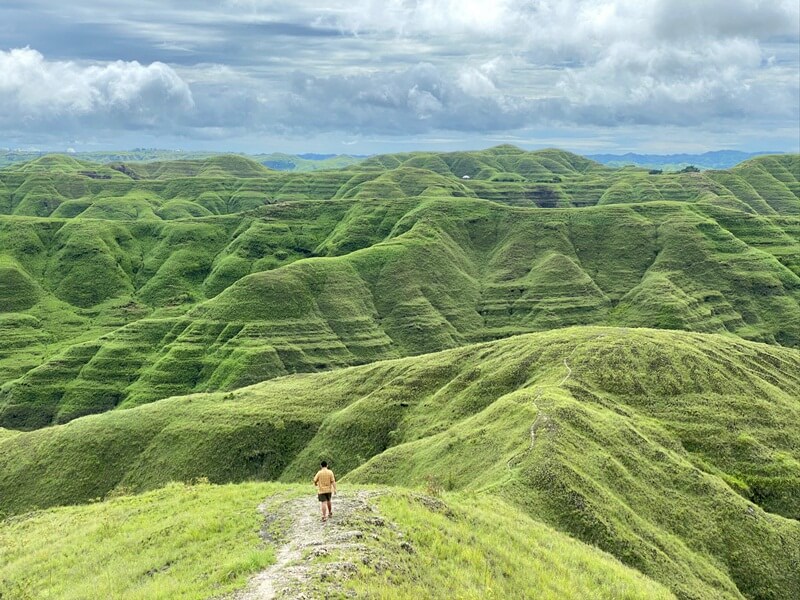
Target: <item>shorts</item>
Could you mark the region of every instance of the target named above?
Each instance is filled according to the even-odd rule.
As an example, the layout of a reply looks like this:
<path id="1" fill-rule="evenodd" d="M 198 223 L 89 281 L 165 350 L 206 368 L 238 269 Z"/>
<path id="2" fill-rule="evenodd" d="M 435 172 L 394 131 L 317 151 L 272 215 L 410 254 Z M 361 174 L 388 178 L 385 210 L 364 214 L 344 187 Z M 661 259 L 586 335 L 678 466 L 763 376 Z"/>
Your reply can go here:
<path id="1" fill-rule="evenodd" d="M 332 494 L 330 492 L 326 493 L 319 493 L 318 495 L 318 499 L 320 502 L 324 502 L 331 501 Z"/>

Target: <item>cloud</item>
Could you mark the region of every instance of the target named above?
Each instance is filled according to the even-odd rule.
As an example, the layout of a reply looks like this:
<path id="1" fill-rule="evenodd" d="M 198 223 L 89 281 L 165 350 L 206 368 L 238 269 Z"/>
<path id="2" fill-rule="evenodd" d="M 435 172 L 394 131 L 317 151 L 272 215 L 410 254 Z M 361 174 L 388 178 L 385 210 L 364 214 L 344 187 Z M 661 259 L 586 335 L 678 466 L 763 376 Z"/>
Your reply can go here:
<path id="1" fill-rule="evenodd" d="M 34 130 L 56 126 L 66 129 L 86 126 L 148 128 L 160 127 L 177 119 L 186 111 L 192 110 L 194 103 L 190 88 L 168 65 L 156 62 L 146 66 L 138 63 L 118 61 L 95 65 L 82 65 L 68 61 L 47 61 L 39 51 L 28 48 L 20 48 L 0 52 L 0 96 L 3 106 L 0 116 L 0 127 L 13 128 L 22 124 L 25 128 Z"/>
<path id="2" fill-rule="evenodd" d="M 593 64 L 566 72 L 557 85 L 560 96 L 568 100 L 581 121 L 599 123 L 607 122 L 694 124 L 710 119 L 754 117 L 764 115 L 791 117 L 793 108 L 797 105 L 797 95 L 792 89 L 757 77 L 762 58 L 758 45 L 751 41 L 738 39 L 718 42 L 710 41 L 704 48 L 695 51 L 676 45 L 664 45 L 645 48 L 635 44 L 617 44 Z"/>
<path id="3" fill-rule="evenodd" d="M 481 0 L 357 0 L 350 3 L 341 3 L 340 9 L 328 17 L 343 29 L 356 33 L 375 31 L 389 31 L 402 35 L 468 33 L 484 36 L 501 35 L 517 27 L 521 15 L 530 12 L 530 2 L 521 2 L 517 0 L 496 0 L 489 2 Z M 323 16 L 322 21 L 328 20 Z"/>
<path id="4" fill-rule="evenodd" d="M 334 132 L 356 135 L 419 136 L 450 130 L 453 136 L 561 127 L 616 128 L 643 126 L 729 127 L 796 129 L 800 114 L 799 42 L 800 6 L 796 0 L 493 0 L 330 0 L 323 5 L 315 0 L 200 0 L 189 7 L 177 0 L 92 0 L 69 4 L 32 0 L 0 6 L 0 37 L 25 48 L 0 53 L 0 97 L 6 112 L 0 115 L 0 133 L 46 131 L 159 131 L 179 136 L 217 140 L 245 135 L 288 135 L 309 137 Z"/>
<path id="5" fill-rule="evenodd" d="M 472 66 L 462 67 L 458 73 L 458 84 L 464 93 L 476 97 L 490 97 L 498 95 L 497 82 L 496 77 L 500 60 L 496 58 L 476 67 Z"/>
<path id="6" fill-rule="evenodd" d="M 660 0 L 654 3 L 650 15 L 654 32 L 667 39 L 694 37 L 738 37 L 761 38 L 783 35 L 796 35 L 800 20 L 800 5 L 794 0 L 705 0 L 701 2 L 690 0 Z"/>
<path id="7" fill-rule="evenodd" d="M 486 93 L 492 84 L 485 72 L 487 68 L 472 68 L 453 73 L 428 63 L 420 63 L 401 70 L 366 72 L 344 75 L 315 76 L 299 72 L 293 75 L 290 93 L 277 95 L 271 102 L 273 117 L 289 131 L 309 129 L 327 131 L 338 130 L 361 134 L 370 132 L 391 134 L 418 133 L 442 129 L 470 131 L 487 131 L 507 129 L 523 125 L 530 106 L 498 93 Z"/>
<path id="8" fill-rule="evenodd" d="M 466 131 L 486 131 L 539 123 L 555 123 L 611 126 L 625 124 L 695 124 L 708 120 L 798 118 L 797 58 L 784 65 L 764 48 L 771 40 L 784 39 L 796 56 L 800 24 L 800 5 L 794 0 L 642 0 L 638 2 L 607 0 L 352 0 L 331 3 L 319 10 L 318 3 L 302 0 L 286 8 L 271 0 L 230 0 L 260 18 L 272 14 L 275 18 L 303 20 L 329 29 L 337 27 L 373 48 L 384 69 L 369 63 L 370 74 L 363 74 L 363 54 L 349 60 L 343 52 L 338 77 L 318 74 L 300 62 L 297 68 L 309 85 L 293 90 L 292 103 L 307 125 L 362 132 L 373 120 L 378 131 L 428 130 L 441 126 Z M 322 115 L 314 115 L 308 103 L 325 108 Z M 401 62 L 415 59 L 414 47 L 423 61 L 410 65 Z M 364 106 L 364 115 L 351 109 Z"/>
<path id="9" fill-rule="evenodd" d="M 525 38 L 534 46 L 538 40 L 574 42 L 629 40 L 633 38 L 658 40 L 712 36 L 757 37 L 796 34 L 800 8 L 795 0 L 640 0 L 636 2 L 621 0 L 496 0 L 492 2 L 481 0 L 354 0 L 331 4 L 336 8 L 321 12 L 318 18 L 323 22 L 332 22 L 344 29 L 354 32 L 388 31 L 402 36 L 467 34 L 485 39 Z M 249 0 L 248 5 L 267 11 L 275 10 L 275 0 Z M 309 11 L 317 3 L 301 2 L 295 4 Z"/>

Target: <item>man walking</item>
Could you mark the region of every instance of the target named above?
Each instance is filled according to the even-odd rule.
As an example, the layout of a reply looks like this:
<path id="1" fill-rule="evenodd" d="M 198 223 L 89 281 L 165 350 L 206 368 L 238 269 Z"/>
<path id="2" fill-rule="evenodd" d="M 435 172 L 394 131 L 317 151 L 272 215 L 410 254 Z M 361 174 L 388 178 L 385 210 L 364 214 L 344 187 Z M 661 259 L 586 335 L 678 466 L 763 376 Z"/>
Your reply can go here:
<path id="1" fill-rule="evenodd" d="M 318 499 L 320 503 L 322 512 L 322 521 L 325 522 L 332 513 L 331 495 L 336 493 L 336 482 L 333 472 L 327 468 L 327 462 L 322 460 L 320 469 L 314 477 L 314 483 L 318 490 Z"/>

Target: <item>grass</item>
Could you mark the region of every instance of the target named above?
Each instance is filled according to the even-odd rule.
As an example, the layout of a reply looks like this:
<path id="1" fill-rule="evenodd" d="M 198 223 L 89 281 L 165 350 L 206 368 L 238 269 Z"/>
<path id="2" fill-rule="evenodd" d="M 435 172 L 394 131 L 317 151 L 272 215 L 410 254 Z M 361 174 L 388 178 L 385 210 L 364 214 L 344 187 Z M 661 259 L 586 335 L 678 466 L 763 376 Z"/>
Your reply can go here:
<path id="1" fill-rule="evenodd" d="M 443 489 L 473 496 L 447 496 L 458 519 L 415 511 L 410 495 L 386 503 L 425 552 L 401 557 L 406 575 L 422 569 L 425 578 L 403 577 L 402 594 L 423 596 L 444 585 L 455 597 L 507 596 L 520 587 L 569 596 L 588 588 L 611 597 L 660 592 L 631 567 L 680 598 L 793 598 L 799 596 L 800 477 L 798 393 L 800 382 L 800 155 L 762 156 L 725 171 L 652 174 L 637 168 L 610 169 L 570 153 L 499 146 L 482 152 L 388 154 L 325 173 L 274 172 L 242 156 L 196 156 L 192 160 L 104 165 L 56 155 L 0 170 L 0 505 L 6 539 L 29 539 L 10 564 L 26 565 L 35 543 L 58 544 L 45 528 L 80 523 L 94 540 L 91 525 L 151 497 L 142 526 L 165 519 L 189 487 L 150 492 L 170 483 L 205 477 L 216 484 L 261 480 L 302 482 L 322 457 L 332 461 L 343 482 Z M 152 580 L 179 597 L 176 586 L 207 585 L 187 566 L 173 582 L 157 562 L 174 550 L 166 539 L 149 566 L 131 557 L 132 572 L 110 555 L 127 541 L 117 538 L 95 542 L 109 569 L 78 573 L 79 585 L 141 586 Z M 237 586 L 268 557 L 250 552 L 214 584 Z M 1 584 L 35 596 L 61 583 L 18 572 Z M 91 502 L 116 490 L 143 492 L 145 496 L 28 514 L 35 509 Z M 359 586 L 388 595 L 383 574 L 364 571 Z M 201 487 L 200 497 L 233 503 L 234 488 Z M 209 548 L 217 534 L 205 532 L 183 546 Z M 556 545 L 566 570 L 542 552 L 544 540 Z M 626 568 L 573 542 L 565 535 L 615 556 Z M 66 549 L 51 569 L 77 564 Z M 198 500 L 189 513 L 213 510 Z M 84 543 L 74 528 L 69 548 Z"/>
<path id="2" fill-rule="evenodd" d="M 388 547 L 380 554 L 393 566 L 387 570 L 362 569 L 360 576 L 349 582 L 348 587 L 359 597 L 387 600 L 416 598 L 500 599 L 533 596 L 543 599 L 666 599 L 676 597 L 665 588 L 593 548 L 579 543 L 531 519 L 503 501 L 487 496 L 449 494 L 439 501 L 404 493 L 381 497 L 378 502 L 381 514 L 400 527 L 411 552 L 401 549 L 395 540 L 380 540 Z"/>
<path id="3" fill-rule="evenodd" d="M 467 198 L 295 202 L 265 207 L 250 215 L 194 218 L 166 222 L 80 219 L 22 219 L 10 216 L 0 231 L 5 266 L 16 279 L 5 301 L 11 309 L 36 318 L 40 326 L 21 330 L 0 354 L 0 426 L 28 429 L 119 406 L 127 407 L 177 394 L 233 388 L 293 372 L 307 372 L 444 349 L 465 343 L 578 324 L 605 324 L 733 333 L 748 339 L 797 347 L 800 342 L 800 253 L 794 216 L 777 219 L 711 204 L 664 202 L 548 210 L 514 208 Z M 40 355 L 19 354 L 26 340 Z"/>
<path id="4" fill-rule="evenodd" d="M 165 220 L 204 216 L 207 210 L 215 214 L 232 214 L 277 202 L 339 198 L 477 197 L 507 204 L 535 207 L 582 207 L 602 204 L 671 201 L 695 203 L 711 197 L 738 204 L 746 211 L 767 215 L 800 215 L 797 155 L 761 156 L 728 170 L 652 175 L 642 168 L 612 169 L 576 155 L 555 150 L 525 152 L 512 146 L 501 146 L 477 152 L 416 153 L 376 156 L 357 163 L 331 159 L 326 169 L 339 164 L 345 169 L 298 172 L 323 166 L 320 161 L 290 162 L 301 167 L 290 172 L 271 171 L 258 162 L 239 155 L 219 155 L 185 160 L 115 163 L 110 166 L 53 154 L 0 170 L 0 214 L 40 216 Z M 137 201 L 144 195 L 149 202 Z M 277 162 L 289 166 L 285 159 Z"/>
<path id="5" fill-rule="evenodd" d="M 0 439 L 4 439 L 12 437 L 20 433 L 19 431 L 4 429 L 5 428 L 0 428 Z"/>
<path id="6" fill-rule="evenodd" d="M 78 160 L 104 164 L 115 163 L 147 162 L 206 159 L 220 155 L 218 153 L 194 151 L 176 151 L 152 149 L 138 149 L 130 151 L 117 151 L 77 152 L 69 156 Z M 281 153 L 250 155 L 249 158 L 271 169 L 303 172 L 344 168 L 359 162 L 363 159 L 357 156 L 337 155 L 309 157 L 308 155 L 292 155 Z M 43 152 L 33 151 L 8 151 L 0 154 L 0 168 L 37 159 L 43 156 Z"/>
<path id="7" fill-rule="evenodd" d="M 261 502 L 296 497 L 301 491 L 295 486 L 252 483 L 222 486 L 173 484 L 139 496 L 118 496 L 90 505 L 42 511 L 0 522 L 0 594 L 16 600 L 35 599 L 122 598 L 130 599 L 217 598 L 244 587 L 248 577 L 274 562 L 274 548 L 257 535 L 264 517 L 255 509 Z M 487 497 L 446 496 L 445 501 L 393 489 L 378 504 L 382 517 L 392 523 L 395 530 L 382 529 L 377 539 L 368 541 L 374 559 L 343 587 L 361 598 L 509 598 L 527 589 L 543 598 L 675 598 L 664 588 L 606 554 L 536 522 L 504 502 Z M 413 553 L 399 549 L 395 531 L 400 530 Z"/>
<path id="8" fill-rule="evenodd" d="M 800 438 L 788 424 L 797 422 L 800 356 L 796 350 L 743 341 L 732 336 L 610 328 L 575 328 L 517 337 L 428 355 L 324 373 L 285 377 L 233 392 L 172 398 L 132 409 L 76 419 L 70 423 L 0 439 L 0 503 L 9 514 L 64 503 L 86 502 L 119 486 L 145 491 L 169 482 L 206 476 L 215 484 L 256 479 L 303 481 L 319 459 L 329 459 L 343 482 L 425 487 L 434 476 L 442 488 L 497 495 L 537 520 L 607 552 L 683 597 L 730 597 L 789 598 L 800 589 L 795 563 L 800 543 L 797 508 L 800 504 Z"/>
<path id="9" fill-rule="evenodd" d="M 247 484 L 223 486 L 171 484 L 161 489 L 138 496 L 115 497 L 95 504 L 37 512 L 0 522 L 0 597 L 18 600 L 108 598 L 145 599 L 197 599 L 223 595 L 244 586 L 248 576 L 274 562 L 274 550 L 258 537 L 262 519 L 255 509 L 264 497 L 279 490 L 291 493 L 286 487 L 267 484 Z"/>

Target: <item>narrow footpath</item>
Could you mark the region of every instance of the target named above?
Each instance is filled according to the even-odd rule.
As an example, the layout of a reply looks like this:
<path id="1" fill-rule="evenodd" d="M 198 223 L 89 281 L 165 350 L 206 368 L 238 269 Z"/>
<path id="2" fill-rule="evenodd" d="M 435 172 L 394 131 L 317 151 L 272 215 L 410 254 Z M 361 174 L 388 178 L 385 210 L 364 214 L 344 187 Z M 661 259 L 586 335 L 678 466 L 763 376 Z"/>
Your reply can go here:
<path id="1" fill-rule="evenodd" d="M 314 495 L 275 504 L 259 506 L 259 510 L 265 517 L 265 528 L 262 534 L 268 541 L 273 541 L 268 529 L 270 524 L 289 521 L 290 525 L 277 541 L 276 562 L 250 580 L 246 589 L 234 595 L 231 600 L 265 600 L 278 599 L 315 600 L 319 598 L 335 598 L 348 596 L 339 584 L 358 571 L 357 563 L 370 564 L 375 560 L 374 552 L 364 541 L 364 530 L 387 525 L 368 500 L 380 492 L 357 491 L 340 493 L 334 496 L 332 517 L 322 523 L 319 503 Z"/>

